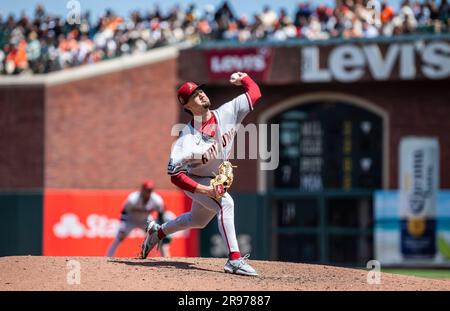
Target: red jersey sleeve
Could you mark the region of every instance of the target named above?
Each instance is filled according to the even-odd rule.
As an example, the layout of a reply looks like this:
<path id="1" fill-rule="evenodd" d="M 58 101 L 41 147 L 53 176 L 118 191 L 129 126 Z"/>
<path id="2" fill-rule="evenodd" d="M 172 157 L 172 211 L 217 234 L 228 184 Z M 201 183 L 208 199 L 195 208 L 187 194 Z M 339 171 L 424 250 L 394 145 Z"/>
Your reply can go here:
<path id="1" fill-rule="evenodd" d="M 184 172 L 180 172 L 180 173 L 171 176 L 171 182 L 181 189 L 187 191 L 194 193 L 198 183 L 189 177 Z"/>
<path id="2" fill-rule="evenodd" d="M 256 103 L 261 97 L 262 96 L 258 85 L 248 76 L 245 76 L 241 81 L 246 91 L 249 96 L 252 106 L 253 107 L 255 107 Z"/>

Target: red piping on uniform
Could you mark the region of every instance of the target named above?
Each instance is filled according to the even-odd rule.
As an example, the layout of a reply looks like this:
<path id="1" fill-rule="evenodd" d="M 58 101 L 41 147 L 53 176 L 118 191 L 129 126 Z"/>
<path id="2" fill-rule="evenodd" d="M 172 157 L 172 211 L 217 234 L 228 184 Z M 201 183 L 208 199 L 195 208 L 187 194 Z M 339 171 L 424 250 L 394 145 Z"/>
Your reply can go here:
<path id="1" fill-rule="evenodd" d="M 224 236 L 225 234 L 225 239 L 227 244 L 228 252 L 230 253 L 231 251 L 226 232 L 223 220 L 223 209 L 220 203 L 217 201 L 213 199 L 211 199 L 219 205 L 221 213 L 221 223 L 223 228 Z"/>
<path id="2" fill-rule="evenodd" d="M 219 203 L 219 205 L 221 209 L 221 221 L 224 233 L 225 236 L 228 249 L 228 253 L 229 252 L 231 251 L 227 236 L 223 220 L 223 209 L 221 205 Z"/>

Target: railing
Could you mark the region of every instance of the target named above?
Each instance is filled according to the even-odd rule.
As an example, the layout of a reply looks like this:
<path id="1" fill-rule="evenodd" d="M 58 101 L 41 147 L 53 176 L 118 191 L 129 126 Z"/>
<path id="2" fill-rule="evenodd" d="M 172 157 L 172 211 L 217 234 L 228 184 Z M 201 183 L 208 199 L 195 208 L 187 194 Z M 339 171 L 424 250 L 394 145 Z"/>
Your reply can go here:
<path id="1" fill-rule="evenodd" d="M 249 47 L 280 47 L 322 45 L 330 45 L 351 44 L 360 43 L 358 44 L 375 43 L 384 43 L 405 42 L 427 40 L 450 40 L 450 33 L 440 33 L 438 34 L 413 34 L 394 36 L 380 36 L 373 38 L 351 38 L 347 39 L 339 37 L 322 40 L 296 39 L 290 39 L 283 41 L 264 40 L 256 41 L 240 42 L 236 40 L 221 40 L 213 41 L 209 40 L 201 43 L 194 47 L 198 49 L 215 49 L 224 48 Z"/>

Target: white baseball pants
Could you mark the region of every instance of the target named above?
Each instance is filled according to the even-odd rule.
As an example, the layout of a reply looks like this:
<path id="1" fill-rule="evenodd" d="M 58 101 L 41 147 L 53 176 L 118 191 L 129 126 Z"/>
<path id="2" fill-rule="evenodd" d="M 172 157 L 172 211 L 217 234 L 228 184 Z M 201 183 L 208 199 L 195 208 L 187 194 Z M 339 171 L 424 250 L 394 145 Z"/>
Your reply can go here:
<path id="1" fill-rule="evenodd" d="M 231 196 L 227 192 L 219 201 L 202 194 L 192 193 L 185 191 L 185 192 L 192 200 L 192 204 L 191 211 L 178 216 L 177 218 L 162 225 L 162 229 L 165 234 L 168 235 L 178 231 L 193 228 L 203 228 L 211 221 L 213 217 L 217 215 L 219 231 L 226 245 L 228 253 L 235 252 L 239 252 L 234 223 L 234 202 Z"/>

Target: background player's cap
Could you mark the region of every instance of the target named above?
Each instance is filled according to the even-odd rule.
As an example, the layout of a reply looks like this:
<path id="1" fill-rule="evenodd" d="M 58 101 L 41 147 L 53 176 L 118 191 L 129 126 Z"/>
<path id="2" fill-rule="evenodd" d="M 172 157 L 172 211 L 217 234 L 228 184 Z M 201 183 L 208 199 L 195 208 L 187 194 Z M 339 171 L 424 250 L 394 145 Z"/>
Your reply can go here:
<path id="1" fill-rule="evenodd" d="M 142 188 L 152 190 L 154 187 L 154 181 L 149 179 L 147 179 L 142 182 Z"/>
<path id="2" fill-rule="evenodd" d="M 179 101 L 181 105 L 185 105 L 188 101 L 190 96 L 198 89 L 204 88 L 204 84 L 198 85 L 196 83 L 192 82 L 186 82 L 179 88 L 177 96 L 178 100 Z"/>

